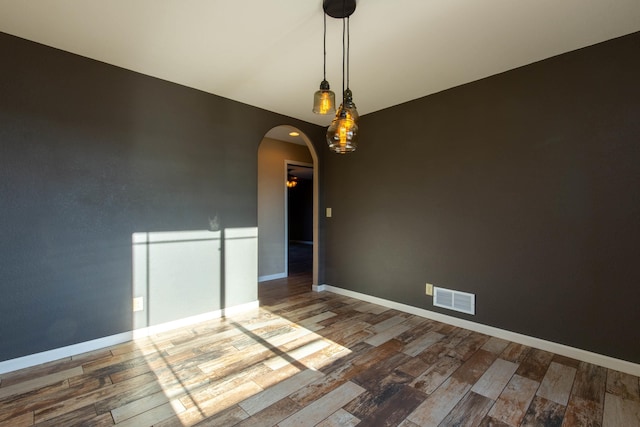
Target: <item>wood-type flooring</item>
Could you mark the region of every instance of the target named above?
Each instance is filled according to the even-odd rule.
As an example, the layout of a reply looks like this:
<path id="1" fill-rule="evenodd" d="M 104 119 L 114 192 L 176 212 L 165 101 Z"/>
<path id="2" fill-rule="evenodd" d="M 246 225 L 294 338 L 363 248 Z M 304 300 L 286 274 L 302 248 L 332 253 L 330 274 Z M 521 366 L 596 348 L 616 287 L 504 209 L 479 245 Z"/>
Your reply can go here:
<path id="1" fill-rule="evenodd" d="M 243 314 L 207 322 L 0 376 L 0 426 L 193 426 L 427 426 L 587 426 L 640 427 L 640 379 L 633 376 L 332 293 L 312 293 L 309 275 L 301 275 L 260 284 L 260 308 Z"/>

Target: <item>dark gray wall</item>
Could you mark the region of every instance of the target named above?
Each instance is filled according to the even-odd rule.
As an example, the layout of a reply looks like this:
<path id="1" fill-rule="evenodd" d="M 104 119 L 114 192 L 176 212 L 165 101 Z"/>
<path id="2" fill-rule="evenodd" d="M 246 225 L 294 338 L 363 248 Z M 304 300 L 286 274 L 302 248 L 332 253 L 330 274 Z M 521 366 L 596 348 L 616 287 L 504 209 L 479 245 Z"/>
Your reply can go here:
<path id="1" fill-rule="evenodd" d="M 326 280 L 329 284 L 639 363 L 640 285 L 640 32 L 635 34 L 576 51 L 362 117 L 359 150 L 351 155 L 327 157 L 326 205 L 334 210 L 326 225 Z M 477 294 L 477 315 L 469 316 L 432 307 L 432 298 L 424 295 L 425 282 Z"/>
<path id="2" fill-rule="evenodd" d="M 208 229 L 208 218 L 218 213 L 223 227 L 257 227 L 257 148 L 267 130 L 277 125 L 291 124 L 323 144 L 323 128 L 205 93 L 94 61 L 0 33 L 0 56 L 4 59 L 0 68 L 0 294 L 0 361 L 132 330 L 132 233 Z M 246 300 L 255 300 L 256 286 L 243 291 Z M 321 169 L 324 151 L 318 148 Z"/>

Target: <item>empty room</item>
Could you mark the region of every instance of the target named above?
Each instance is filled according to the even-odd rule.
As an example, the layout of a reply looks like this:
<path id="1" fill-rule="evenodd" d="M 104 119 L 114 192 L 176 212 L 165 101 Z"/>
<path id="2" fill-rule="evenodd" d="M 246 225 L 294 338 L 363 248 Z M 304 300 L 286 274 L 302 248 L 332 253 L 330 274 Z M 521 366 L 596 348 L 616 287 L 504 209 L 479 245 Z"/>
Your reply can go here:
<path id="1" fill-rule="evenodd" d="M 50 1 L 0 0 L 0 426 L 550 426 L 640 427 L 640 3 L 636 1 L 386 1 L 378 0 L 176 1 L 170 0 Z"/>

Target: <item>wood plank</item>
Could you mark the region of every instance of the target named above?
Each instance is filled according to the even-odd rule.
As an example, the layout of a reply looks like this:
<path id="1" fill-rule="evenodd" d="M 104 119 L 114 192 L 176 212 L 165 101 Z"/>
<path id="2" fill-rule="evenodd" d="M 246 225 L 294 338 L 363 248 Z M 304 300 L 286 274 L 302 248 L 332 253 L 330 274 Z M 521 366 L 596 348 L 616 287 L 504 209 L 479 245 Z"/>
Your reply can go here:
<path id="1" fill-rule="evenodd" d="M 224 427 L 233 426 L 242 421 L 248 418 L 248 414 L 239 407 L 234 405 L 221 411 L 212 416 L 205 419 L 194 426 L 195 427 Z M 182 423 L 176 425 L 176 427 L 183 427 Z M 158 427 L 156 424 L 152 427 Z"/>
<path id="2" fill-rule="evenodd" d="M 537 395 L 557 403 L 563 406 L 567 405 L 569 397 L 576 373 L 576 368 L 571 367 L 556 362 L 552 362 L 544 377 L 538 390 Z"/>
<path id="3" fill-rule="evenodd" d="M 429 369 L 430 365 L 426 363 L 421 359 L 417 357 L 411 357 L 408 361 L 397 368 L 398 370 L 407 374 L 415 378 L 421 375 L 428 369 Z"/>
<path id="4" fill-rule="evenodd" d="M 299 411 L 279 423 L 279 427 L 290 427 L 314 425 L 322 421 L 359 395 L 365 391 L 363 388 L 351 382 L 347 382 L 316 400 Z"/>
<path id="5" fill-rule="evenodd" d="M 193 394 L 183 398 L 180 402 L 188 409 L 178 414 L 174 413 L 183 425 L 191 425 L 196 424 L 211 417 L 214 417 L 223 411 L 234 406 L 253 395 L 262 391 L 262 389 L 254 383 L 250 381 L 238 384 L 231 387 L 221 387 L 218 393 L 214 393 L 210 390 L 206 390 L 202 393 L 198 394 Z"/>
<path id="6" fill-rule="evenodd" d="M 535 426 L 554 427 L 561 427 L 563 420 L 563 416 L 565 411 L 565 407 L 557 403 L 536 395 L 533 400 L 525 416 L 521 425 L 523 427 Z"/>
<path id="7" fill-rule="evenodd" d="M 42 376 L 43 377 L 29 379 L 25 381 L 6 386 L 7 387 L 0 387 L 0 399 L 5 399 L 8 397 L 22 394 L 48 386 L 65 380 L 83 374 L 83 370 L 81 366 L 76 367 Z"/>
<path id="8" fill-rule="evenodd" d="M 274 386 L 283 381 L 285 381 L 295 375 L 305 370 L 297 366 L 290 364 L 275 371 L 267 370 L 262 374 L 254 376 L 252 380 L 262 388 L 265 389 Z"/>
<path id="9" fill-rule="evenodd" d="M 374 427 L 381 426 L 395 426 L 405 419 L 406 416 L 414 411 L 424 400 L 426 396 L 421 392 L 407 385 L 402 385 L 394 384 L 388 386 L 385 391 L 391 388 L 397 388 L 397 391 L 387 398 L 372 411 L 369 416 L 363 419 L 361 425 Z"/>
<path id="10" fill-rule="evenodd" d="M 462 362 L 457 359 L 445 356 L 440 359 L 412 382 L 410 385 L 426 394 L 431 394 L 443 383 L 461 366 Z"/>
<path id="11" fill-rule="evenodd" d="M 609 369 L 607 373 L 606 392 L 624 398 L 622 399 L 640 401 L 640 383 L 637 377 L 617 371 Z"/>
<path id="12" fill-rule="evenodd" d="M 7 398 L 2 400 L 2 405 L 0 405 L 0 421 L 2 421 L 19 416 L 26 412 L 32 412 L 40 407 L 47 406 L 49 402 L 61 400 L 62 393 L 68 393 L 70 389 L 68 379 L 58 383 L 25 393 Z"/>
<path id="13" fill-rule="evenodd" d="M 326 375 L 328 375 L 335 371 L 342 370 L 346 366 L 351 366 L 352 362 L 356 360 L 371 351 L 375 348 L 363 342 L 360 342 L 349 348 L 349 352 L 344 356 L 339 359 L 332 362 L 324 366 L 319 370 Z M 394 354 L 395 350 L 389 353 Z"/>
<path id="14" fill-rule="evenodd" d="M 489 352 L 499 355 L 509 346 L 510 342 L 506 340 L 494 337 L 491 337 L 483 344 L 482 349 Z"/>
<path id="15" fill-rule="evenodd" d="M 356 355 L 347 362 L 337 365 L 336 369 L 329 372 L 325 372 L 325 376 L 290 396 L 295 401 L 302 406 L 307 405 L 356 376 L 397 353 L 401 344 L 392 340 L 378 347 L 368 347 L 368 349 Z"/>
<path id="16" fill-rule="evenodd" d="M 410 414 L 407 417 L 408 420 L 423 427 L 437 426 L 445 419 L 448 414 L 470 389 L 471 385 L 466 382 L 451 377 L 443 384 Z"/>
<path id="17" fill-rule="evenodd" d="M 234 371 L 241 365 L 260 363 L 268 358 L 274 353 L 279 354 L 284 353 L 278 347 L 310 333 L 307 329 L 302 328 L 298 328 L 291 332 L 266 339 L 263 343 L 259 343 L 249 347 L 242 352 L 229 354 L 207 362 L 197 365 L 206 374 L 214 374 L 221 376 L 228 372 Z"/>
<path id="18" fill-rule="evenodd" d="M 532 349 L 523 360 L 516 373 L 521 376 L 526 377 L 538 382 L 542 381 L 555 354 L 537 349 Z"/>
<path id="19" fill-rule="evenodd" d="M 603 423 L 603 427 L 640 426 L 640 402 L 632 400 L 627 400 L 607 392 L 605 397 Z"/>
<path id="20" fill-rule="evenodd" d="M 470 427 L 479 425 L 495 401 L 485 396 L 480 395 L 471 391 L 456 405 L 442 422 L 441 425 L 450 426 Z"/>
<path id="21" fill-rule="evenodd" d="M 329 346 L 329 342 L 323 339 L 315 339 L 314 341 L 296 348 L 292 350 L 284 352 L 263 362 L 268 367 L 273 370 L 276 370 L 289 364 L 294 363 Z"/>
<path id="22" fill-rule="evenodd" d="M 360 395 L 343 408 L 360 419 L 369 419 L 374 412 L 381 410 L 381 407 L 385 406 L 389 400 L 395 399 L 395 395 L 403 389 L 411 381 L 411 377 L 398 371 L 395 371 L 383 377 L 379 377 L 378 381 L 366 381 L 360 384 L 366 391 Z M 421 393 L 414 396 L 421 396 L 420 401 L 424 400 L 425 395 Z M 417 402 L 415 406 L 411 408 L 410 412 L 421 402 Z M 370 380 L 374 379 L 374 376 L 367 376 Z M 358 381 L 354 378 L 354 382 Z"/>
<path id="23" fill-rule="evenodd" d="M 250 330 L 251 334 L 241 334 L 229 341 L 229 344 L 239 351 L 243 350 L 253 345 L 262 343 L 265 340 L 295 331 L 297 329 L 291 324 L 287 324 L 285 325 L 276 325 L 264 327 L 256 330 Z"/>
<path id="24" fill-rule="evenodd" d="M 265 371 L 261 369 L 262 365 L 251 365 L 229 375 L 219 378 L 204 386 L 194 390 L 190 390 L 186 393 L 179 395 L 179 397 L 183 403 L 188 409 L 199 404 L 199 402 L 205 402 L 214 399 L 232 389 L 238 388 L 249 383 L 252 390 L 254 385 L 259 388 L 254 392 L 259 392 L 263 390 L 252 381 L 253 377 L 263 375 Z M 252 393 L 244 397 L 246 398 L 256 393 Z"/>
<path id="25" fill-rule="evenodd" d="M 374 346 L 378 346 L 392 339 L 401 334 L 410 328 L 410 326 L 402 324 L 398 324 L 374 335 L 366 339 L 364 342 Z"/>
<path id="26" fill-rule="evenodd" d="M 517 426 L 512 426 L 501 421 L 495 419 L 487 415 L 482 421 L 479 425 L 479 427 L 519 427 Z"/>
<path id="27" fill-rule="evenodd" d="M 491 409 L 488 415 L 494 420 L 512 426 L 519 426 L 521 423 L 532 401 L 539 386 L 539 383 L 530 379 L 515 374 L 511 379 Z"/>
<path id="28" fill-rule="evenodd" d="M 511 342 L 500 355 L 500 358 L 515 363 L 519 363 L 523 362 L 532 348 L 525 345 Z"/>
<path id="29" fill-rule="evenodd" d="M 507 384 L 510 380 L 517 369 L 518 365 L 514 363 L 506 361 L 502 359 L 496 359 L 492 365 L 487 369 L 481 377 L 474 385 L 471 390 L 471 391 L 495 401 L 502 392 Z"/>
<path id="30" fill-rule="evenodd" d="M 484 350 L 478 350 L 473 356 L 462 365 L 459 369 L 454 372 L 453 376 L 460 381 L 465 382 L 471 385 L 475 384 L 484 373 L 493 363 L 496 359 L 496 355 Z"/>
<path id="31" fill-rule="evenodd" d="M 186 410 L 186 409 L 178 399 L 170 400 L 163 392 L 159 392 L 141 398 L 124 405 L 118 406 L 110 411 L 114 421 L 117 424 L 125 420 L 132 418 L 145 412 L 166 404 L 170 404 L 175 413 L 180 413 Z"/>
<path id="32" fill-rule="evenodd" d="M 351 347 L 365 340 L 370 337 L 372 333 L 370 331 L 363 329 L 369 324 L 364 324 L 364 322 L 360 322 L 343 329 L 334 329 L 323 331 L 323 335 L 327 339 L 345 347 Z"/>
<path id="33" fill-rule="evenodd" d="M 441 340 L 444 336 L 444 335 L 434 331 L 431 331 L 420 337 L 406 344 L 402 352 L 410 356 L 416 356 L 432 345 Z"/>
<path id="34" fill-rule="evenodd" d="M 44 377 L 48 375 L 78 367 L 90 361 L 110 356 L 111 352 L 107 348 L 93 351 L 47 363 L 28 368 L 2 374 L 0 374 L 0 387 L 2 388 L 29 380 L 40 378 Z"/>
<path id="35" fill-rule="evenodd" d="M 60 406 L 70 399 L 90 393 L 94 391 L 102 389 L 112 383 L 108 378 L 97 378 L 89 377 L 75 381 L 67 380 L 63 382 L 37 390 L 21 395 L 2 400 L 2 405 L 0 405 L 0 420 L 5 420 L 28 411 L 35 411 L 54 406 Z M 79 405 L 76 409 L 86 405 Z"/>
<path id="36" fill-rule="evenodd" d="M 350 349 L 338 344 L 334 343 L 312 354 L 302 358 L 299 361 L 302 365 L 310 369 L 321 371 L 326 367 L 334 362 L 341 360 L 352 352 Z"/>
<path id="37" fill-rule="evenodd" d="M 23 427 L 32 426 L 34 423 L 34 415 L 32 411 L 28 411 L 30 412 L 25 412 L 10 418 L 4 421 L 0 421 L 0 427 Z"/>
<path id="38" fill-rule="evenodd" d="M 565 356 L 555 354 L 552 360 L 552 362 L 554 362 L 575 368 L 577 369 L 580 363 L 581 362 L 576 359 Z"/>
<path id="39" fill-rule="evenodd" d="M 135 396 L 142 396 L 160 391 L 162 387 L 158 383 L 154 374 L 147 373 L 131 379 L 115 384 L 108 384 L 101 387 L 94 391 L 79 395 L 75 394 L 67 399 L 62 401 L 49 402 L 49 405 L 35 410 L 35 422 L 39 423 L 89 405 L 94 404 L 108 398 L 125 395 L 132 400 L 135 400 Z"/>
<path id="40" fill-rule="evenodd" d="M 594 401 L 583 399 L 579 397 L 572 396 L 570 400 L 563 419 L 563 427 L 579 426 L 584 427 L 602 427 L 603 411 L 603 405 L 600 405 Z"/>
<path id="41" fill-rule="evenodd" d="M 323 374 L 317 371 L 309 370 L 305 370 L 281 382 L 250 397 L 239 403 L 239 406 L 250 415 L 254 415 L 271 405 L 297 391 L 308 384 L 324 376 Z"/>
<path id="42" fill-rule="evenodd" d="M 57 372 L 74 368 L 81 365 L 71 361 L 73 360 L 69 357 L 31 367 L 1 374 L 0 375 L 0 387 L 6 387 L 18 383 L 42 377 L 46 375 L 53 374 Z"/>
<path id="43" fill-rule="evenodd" d="M 450 351 L 448 355 L 458 358 L 463 361 L 467 360 L 479 350 L 486 342 L 489 338 L 489 336 L 475 332 L 471 332 L 460 342 L 454 347 Z"/>
<path id="44" fill-rule="evenodd" d="M 218 413 L 211 417 L 204 419 L 194 426 L 197 427 L 211 427 L 230 426 L 234 426 L 241 421 L 247 419 L 247 413 L 237 406 L 233 406 Z M 181 423 L 179 424 L 175 424 L 175 427 L 182 427 L 185 425 Z M 153 427 L 162 427 L 162 424 L 154 424 Z M 173 419 L 179 419 L 178 417 Z"/>
<path id="45" fill-rule="evenodd" d="M 435 363 L 443 357 L 453 357 L 448 355 L 449 349 L 446 341 L 448 338 L 446 335 L 443 339 L 429 347 L 422 352 L 415 357 L 417 357 L 424 361 L 427 365 L 431 365 Z"/>
<path id="46" fill-rule="evenodd" d="M 99 414 L 115 410 L 119 408 L 128 412 L 137 407 L 144 407 L 149 408 L 163 404 L 192 392 L 211 385 L 210 379 L 202 375 L 196 375 L 192 377 L 186 376 L 184 372 L 179 372 L 180 377 L 176 377 L 173 372 L 168 372 L 162 376 L 157 377 L 155 381 L 138 389 L 132 389 L 124 390 L 117 394 L 108 396 L 95 403 L 96 410 Z"/>
<path id="47" fill-rule="evenodd" d="M 169 402 L 137 415 L 133 417 L 118 423 L 118 427 L 131 427 L 150 426 L 174 416 L 176 413 L 173 407 Z"/>
<path id="48" fill-rule="evenodd" d="M 606 387 L 607 372 L 606 368 L 601 367 L 585 362 L 580 362 L 578 368 L 574 382 L 564 420 L 564 425 L 600 426 L 603 418 L 604 398 Z"/>
<path id="49" fill-rule="evenodd" d="M 390 310 L 389 308 L 377 305 L 372 303 L 366 302 L 361 302 L 357 304 L 351 309 L 362 312 L 374 314 L 378 315 L 383 313 L 386 311 Z"/>
<path id="50" fill-rule="evenodd" d="M 376 390 L 380 387 L 390 383 L 399 384 L 409 383 L 413 378 L 394 369 L 408 360 L 408 356 L 402 353 L 394 353 L 373 365 L 368 369 L 351 378 L 355 383 L 369 390 Z"/>
<path id="51" fill-rule="evenodd" d="M 339 409 L 339 410 L 330 415 L 330 416 L 315 426 L 318 427 L 354 427 L 360 423 L 360 420 L 348 412 L 343 409 Z"/>
<path id="52" fill-rule="evenodd" d="M 255 427 L 274 426 L 286 418 L 299 411 L 301 408 L 297 403 L 288 398 L 284 398 L 252 416 L 235 425 L 234 427 Z"/>
<path id="53" fill-rule="evenodd" d="M 93 405 L 89 405 L 64 414 L 40 423 L 38 423 L 38 427 L 53 427 L 71 425 L 80 425 L 84 424 L 89 425 L 93 425 L 93 421 L 97 415 Z"/>
<path id="54" fill-rule="evenodd" d="M 373 334 L 377 334 L 383 332 L 390 328 L 400 324 L 406 321 L 408 315 L 396 315 L 381 322 L 377 323 L 373 325 L 368 328 Z"/>
<path id="55" fill-rule="evenodd" d="M 352 311 L 347 309 L 341 310 L 333 310 L 337 315 L 322 321 L 318 322 L 319 325 L 327 327 L 332 326 L 339 329 L 341 325 L 348 324 L 352 322 L 360 322 L 365 323 L 367 328 L 372 324 L 368 322 L 372 317 L 374 318 L 377 316 L 366 313 L 361 313 Z"/>
<path id="56" fill-rule="evenodd" d="M 331 318 L 337 316 L 337 314 L 331 311 L 325 311 L 316 315 L 302 320 L 298 322 L 297 321 L 298 325 L 305 327 L 315 325 L 323 321 Z"/>

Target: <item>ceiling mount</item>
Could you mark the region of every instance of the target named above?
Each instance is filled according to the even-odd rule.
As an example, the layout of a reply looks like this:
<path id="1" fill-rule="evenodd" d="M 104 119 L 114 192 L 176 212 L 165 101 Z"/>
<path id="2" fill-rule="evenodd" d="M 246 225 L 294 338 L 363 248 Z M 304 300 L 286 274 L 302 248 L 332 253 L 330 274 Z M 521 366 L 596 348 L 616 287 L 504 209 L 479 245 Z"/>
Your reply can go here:
<path id="1" fill-rule="evenodd" d="M 356 0 L 323 0 L 323 8 L 326 14 L 334 18 L 342 19 L 350 16 L 355 11 L 356 7 Z"/>

